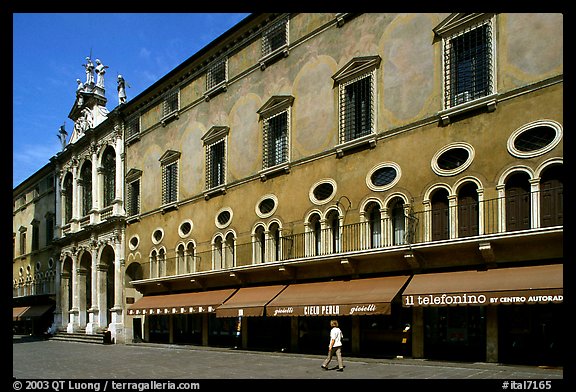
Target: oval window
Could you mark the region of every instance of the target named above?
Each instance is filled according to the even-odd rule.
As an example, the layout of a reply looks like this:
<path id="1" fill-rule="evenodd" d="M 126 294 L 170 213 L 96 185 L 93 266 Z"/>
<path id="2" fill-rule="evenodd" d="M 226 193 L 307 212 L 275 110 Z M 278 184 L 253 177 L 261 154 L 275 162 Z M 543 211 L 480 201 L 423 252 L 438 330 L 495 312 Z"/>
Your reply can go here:
<path id="1" fill-rule="evenodd" d="M 309 194 L 310 200 L 315 204 L 324 204 L 329 202 L 333 198 L 336 193 L 336 184 L 334 180 L 330 179 L 325 179 L 320 181 L 313 185 Z"/>
<path id="2" fill-rule="evenodd" d="M 152 240 L 154 244 L 156 244 L 160 243 L 162 239 L 164 234 L 163 230 L 159 228 L 154 231 L 152 235 Z"/>
<path id="3" fill-rule="evenodd" d="M 446 146 L 436 153 L 432 161 L 432 168 L 437 175 L 448 176 L 457 174 L 465 170 L 472 163 L 474 156 L 474 150 L 471 145 L 464 143 L 453 143 Z"/>
<path id="4" fill-rule="evenodd" d="M 223 208 L 216 216 L 215 223 L 218 228 L 224 228 L 230 224 L 232 217 L 232 210 L 229 208 Z"/>
<path id="5" fill-rule="evenodd" d="M 513 155 L 520 158 L 529 158 L 541 155 L 551 150 L 558 145 L 562 137 L 562 126 L 557 122 L 550 120 L 539 120 L 523 126 L 512 133 L 508 141 L 508 151 Z"/>
<path id="6" fill-rule="evenodd" d="M 180 224 L 178 231 L 181 238 L 187 237 L 190 233 L 192 229 L 192 224 L 191 220 L 187 219 Z"/>
<path id="7" fill-rule="evenodd" d="M 399 165 L 393 162 L 384 162 L 374 167 L 367 175 L 366 178 L 366 183 L 369 188 L 374 191 L 382 191 L 387 190 L 393 187 L 399 180 L 401 172 Z"/>
<path id="8" fill-rule="evenodd" d="M 266 195 L 262 197 L 256 206 L 256 213 L 259 217 L 264 218 L 268 217 L 274 214 L 276 210 L 278 201 L 275 195 L 269 194 L 271 195 Z"/>
<path id="9" fill-rule="evenodd" d="M 453 148 L 445 152 L 440 155 L 437 160 L 438 167 L 444 170 L 452 170 L 456 169 L 461 166 L 467 161 L 469 157 L 469 153 L 466 149 L 462 148 Z"/>
<path id="10" fill-rule="evenodd" d="M 138 247 L 139 243 L 139 237 L 136 235 L 135 235 L 131 237 L 129 241 L 129 246 L 131 250 L 135 250 Z"/>

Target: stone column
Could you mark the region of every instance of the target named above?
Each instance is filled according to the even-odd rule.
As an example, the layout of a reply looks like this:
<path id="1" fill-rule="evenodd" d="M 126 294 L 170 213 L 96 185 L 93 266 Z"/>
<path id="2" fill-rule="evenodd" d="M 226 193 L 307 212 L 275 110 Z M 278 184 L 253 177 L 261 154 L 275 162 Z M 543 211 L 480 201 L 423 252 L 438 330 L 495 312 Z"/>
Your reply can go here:
<path id="1" fill-rule="evenodd" d="M 76 278 L 77 305 L 78 311 L 78 328 L 85 328 L 87 323 L 86 304 L 86 277 L 87 271 L 82 269 L 78 264 L 76 271 L 77 280 Z"/>
<path id="2" fill-rule="evenodd" d="M 121 125 L 117 125 L 114 127 L 116 136 L 115 147 L 115 161 L 116 165 L 115 169 L 115 186 L 114 215 L 125 215 L 123 199 L 124 191 L 124 161 L 125 155 L 123 151 L 123 143 Z"/>
<path id="3" fill-rule="evenodd" d="M 114 242 L 114 252 L 115 256 L 113 265 L 114 269 L 114 303 L 111 309 L 112 319 L 109 328 L 113 341 L 117 343 L 124 342 L 123 313 L 123 277 L 125 261 L 123 257 L 124 253 L 123 245 L 124 246 L 124 229 L 117 229 L 117 233 Z"/>
<path id="4" fill-rule="evenodd" d="M 107 316 L 108 310 L 106 288 L 107 290 L 107 273 L 108 265 L 105 263 L 101 263 L 98 259 L 96 270 L 96 276 L 97 276 L 95 284 L 97 292 L 97 305 L 98 309 L 97 318 L 97 325 L 103 329 L 107 328 L 108 324 Z"/>
<path id="5" fill-rule="evenodd" d="M 411 327 L 412 339 L 412 358 L 424 358 L 424 324 L 423 307 L 412 307 L 412 323 Z"/>
<path id="6" fill-rule="evenodd" d="M 67 333 L 72 333 L 76 331 L 79 327 L 78 320 L 79 306 L 78 283 L 78 276 L 77 272 L 78 268 L 78 263 L 77 252 L 73 252 L 71 257 L 72 257 L 72 273 L 71 280 L 72 282 L 71 286 L 72 292 L 72 306 L 69 312 L 69 320 L 67 328 Z"/>
<path id="7" fill-rule="evenodd" d="M 486 362 L 491 362 L 495 363 L 498 362 L 499 355 L 498 344 L 498 306 L 486 306 Z"/>
<path id="8" fill-rule="evenodd" d="M 531 191 L 531 228 L 538 228 L 541 226 L 540 217 L 540 178 L 534 178 L 529 180 Z"/>
<path id="9" fill-rule="evenodd" d="M 100 325 L 98 321 L 99 310 L 98 303 L 98 250 L 97 243 L 94 237 L 92 241 L 91 254 L 92 258 L 91 261 L 91 306 L 88 312 L 89 318 L 86 330 L 87 334 L 93 334 L 97 332 Z"/>

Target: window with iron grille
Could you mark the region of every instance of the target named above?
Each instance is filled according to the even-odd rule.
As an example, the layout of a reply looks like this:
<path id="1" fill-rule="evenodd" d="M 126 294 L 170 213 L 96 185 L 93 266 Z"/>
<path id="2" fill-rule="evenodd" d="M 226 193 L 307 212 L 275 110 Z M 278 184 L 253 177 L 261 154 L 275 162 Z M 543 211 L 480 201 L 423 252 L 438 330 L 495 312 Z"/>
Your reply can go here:
<path id="1" fill-rule="evenodd" d="M 179 108 L 179 93 L 178 89 L 174 89 L 166 94 L 163 103 L 163 111 L 162 113 L 163 117 L 169 116 L 171 114 L 176 112 Z"/>
<path id="2" fill-rule="evenodd" d="M 210 90 L 221 83 L 227 81 L 227 59 L 223 58 L 214 62 L 209 68 L 207 72 L 206 86 L 206 90 Z"/>
<path id="3" fill-rule="evenodd" d="M 263 164 L 264 168 L 272 167 L 288 161 L 288 130 L 289 118 L 288 111 L 283 112 L 264 120 L 263 129 L 263 139 L 264 143 L 263 150 Z"/>
<path id="4" fill-rule="evenodd" d="M 108 147 L 105 152 L 102 162 L 103 171 L 104 179 L 104 194 L 103 207 L 111 206 L 115 198 L 115 184 L 116 180 L 115 176 L 116 170 L 116 163 L 115 154 L 114 150 L 110 147 Z"/>
<path id="5" fill-rule="evenodd" d="M 466 29 L 445 39 L 444 44 L 444 73 L 445 107 L 450 108 L 491 94 L 493 90 L 492 31 L 492 23 L 487 20 Z"/>
<path id="6" fill-rule="evenodd" d="M 272 26 L 263 33 L 262 38 L 262 56 L 264 57 L 268 55 L 278 49 L 288 44 L 288 19 L 283 19 Z"/>
<path id="7" fill-rule="evenodd" d="M 128 216 L 136 215 L 140 213 L 140 181 L 139 179 L 129 183 L 127 189 L 127 212 Z"/>
<path id="8" fill-rule="evenodd" d="M 126 125 L 126 138 L 130 138 L 139 134 L 140 132 L 140 118 L 139 116 L 135 116 L 127 120 Z"/>
<path id="9" fill-rule="evenodd" d="M 372 72 L 354 79 L 347 83 L 340 85 L 339 91 L 340 95 L 340 143 L 345 143 L 369 134 L 373 132 L 373 107 L 374 87 L 373 85 L 374 73 Z"/>
<path id="10" fill-rule="evenodd" d="M 177 201 L 178 189 L 178 165 L 176 161 L 174 163 L 163 165 L 162 170 L 162 200 L 163 204 L 168 204 Z"/>
<path id="11" fill-rule="evenodd" d="M 225 184 L 225 181 L 226 149 L 225 139 L 222 139 L 207 146 L 206 151 L 206 189 L 211 189 L 219 186 Z"/>

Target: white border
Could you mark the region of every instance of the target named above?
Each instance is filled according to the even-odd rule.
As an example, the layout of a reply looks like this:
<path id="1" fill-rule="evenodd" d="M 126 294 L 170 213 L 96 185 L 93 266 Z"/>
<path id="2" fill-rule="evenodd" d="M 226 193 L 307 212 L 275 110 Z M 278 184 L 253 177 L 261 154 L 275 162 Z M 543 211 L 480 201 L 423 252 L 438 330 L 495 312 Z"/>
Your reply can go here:
<path id="1" fill-rule="evenodd" d="M 533 158 L 539 156 L 548 152 L 555 148 L 561 141 L 563 134 L 562 125 L 554 120 L 543 119 L 545 120 L 539 120 L 528 123 L 517 129 L 511 134 L 507 142 L 507 148 L 509 153 L 514 156 L 520 158 Z M 541 126 L 546 126 L 554 129 L 556 133 L 555 138 L 546 146 L 537 150 L 527 152 L 518 150 L 514 145 L 515 140 L 523 133 L 527 130 Z"/>
<path id="2" fill-rule="evenodd" d="M 216 227 L 220 229 L 223 229 L 229 226 L 232 221 L 233 217 L 233 212 L 231 208 L 229 207 L 224 207 L 219 210 L 216 214 L 214 220 Z M 220 224 L 218 220 L 218 216 L 224 211 L 228 211 L 230 214 L 230 219 L 224 224 Z"/>
<path id="3" fill-rule="evenodd" d="M 309 191 L 309 198 L 312 203 L 316 205 L 323 205 L 328 203 L 333 199 L 337 192 L 337 185 L 335 181 L 333 179 L 329 178 L 325 178 L 321 180 L 320 180 L 311 186 L 310 190 Z M 332 194 L 325 199 L 323 200 L 318 200 L 314 195 L 314 190 L 319 186 L 324 183 L 328 183 L 332 185 L 333 189 L 333 190 Z"/>
<path id="4" fill-rule="evenodd" d="M 441 176 L 452 176 L 460 173 L 467 169 L 471 164 L 475 156 L 475 152 L 474 148 L 470 144 L 462 142 L 455 142 L 447 145 L 443 147 L 436 153 L 432 159 L 431 163 L 431 167 L 433 171 L 437 174 Z M 461 165 L 455 169 L 449 170 L 443 169 L 439 167 L 437 161 L 440 156 L 444 153 L 450 150 L 456 148 L 460 148 L 464 149 L 468 151 L 469 155 L 468 159 Z"/>
<path id="5" fill-rule="evenodd" d="M 278 206 L 278 199 L 276 195 L 272 194 L 268 194 L 263 196 L 257 201 L 257 202 L 255 206 L 255 212 L 259 218 L 267 218 L 271 216 L 275 213 Z M 272 199 L 274 202 L 274 206 L 270 212 L 266 213 L 262 213 L 259 208 L 260 204 L 267 199 Z"/>
<path id="6" fill-rule="evenodd" d="M 399 180 L 401 176 L 401 170 L 400 166 L 396 163 L 391 161 L 386 161 L 388 162 L 383 162 L 373 167 L 368 173 L 366 177 L 366 183 L 369 189 L 376 191 L 385 191 L 395 186 Z M 378 186 L 372 183 L 372 175 L 378 170 L 387 167 L 391 167 L 396 170 L 396 177 L 388 184 L 382 186 Z"/>

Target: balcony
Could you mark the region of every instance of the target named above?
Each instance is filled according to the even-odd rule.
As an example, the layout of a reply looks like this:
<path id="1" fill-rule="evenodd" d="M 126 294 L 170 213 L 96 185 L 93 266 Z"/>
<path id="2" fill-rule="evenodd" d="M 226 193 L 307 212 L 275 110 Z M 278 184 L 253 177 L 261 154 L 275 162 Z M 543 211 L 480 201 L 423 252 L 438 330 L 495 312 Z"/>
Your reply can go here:
<path id="1" fill-rule="evenodd" d="M 464 266 L 483 266 L 488 268 L 499 263 L 562 258 L 563 223 L 561 206 L 555 210 L 553 219 L 544 201 L 529 205 L 540 200 L 539 192 L 520 195 L 513 199 L 498 198 L 470 204 L 413 212 L 395 219 L 386 216 L 379 221 L 368 221 L 321 228 L 314 231 L 286 234 L 261 241 L 230 245 L 222 242 L 222 248 L 215 248 L 210 244 L 199 244 L 199 248 L 209 248 L 186 256 L 187 268 L 183 268 L 183 256 L 170 257 L 166 255 L 162 260 L 141 263 L 143 279 L 132 283 L 143 284 L 146 280 L 165 281 L 195 278 L 199 281 L 209 276 L 218 276 L 225 280 L 231 277 L 242 283 L 242 275 L 255 275 L 250 278 L 253 283 L 259 271 L 281 271 L 286 278 L 295 275 L 285 272 L 299 268 L 299 277 L 304 277 L 308 268 L 315 277 L 318 273 L 333 276 L 345 274 L 380 273 Z M 519 201 L 527 202 L 523 211 Z M 534 211 L 540 211 L 540 215 L 535 218 Z M 504 212 L 508 209 L 508 218 Z"/>

